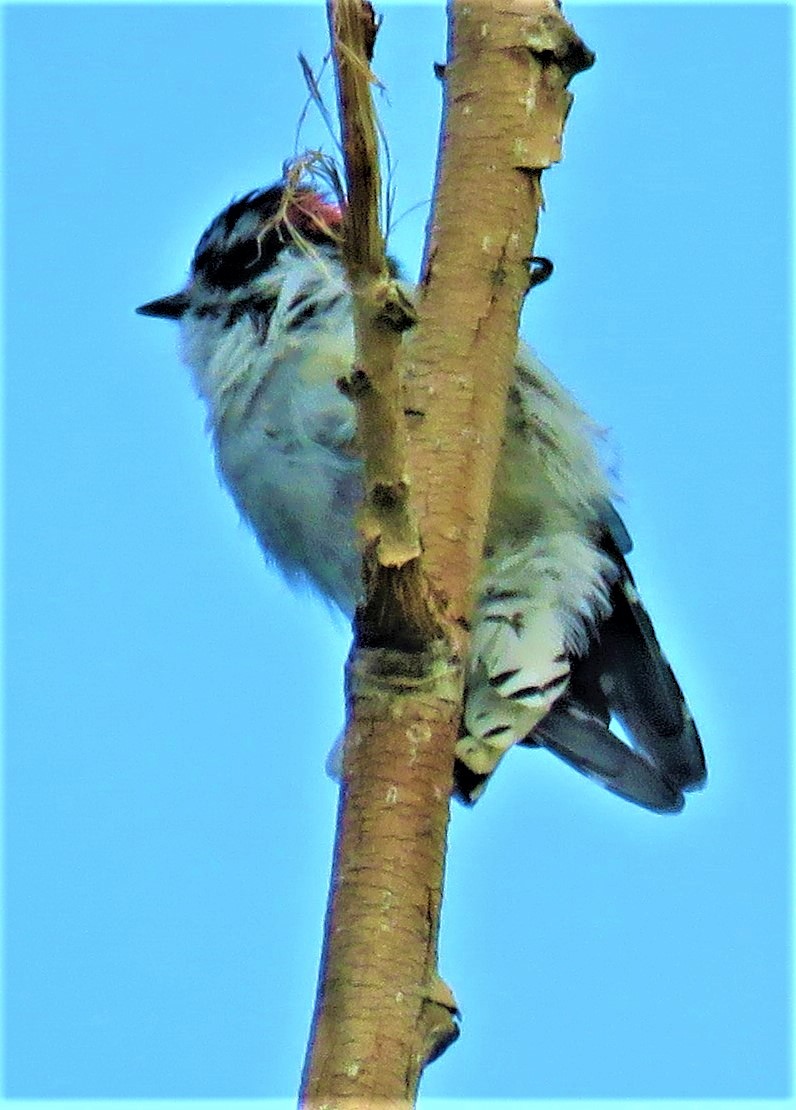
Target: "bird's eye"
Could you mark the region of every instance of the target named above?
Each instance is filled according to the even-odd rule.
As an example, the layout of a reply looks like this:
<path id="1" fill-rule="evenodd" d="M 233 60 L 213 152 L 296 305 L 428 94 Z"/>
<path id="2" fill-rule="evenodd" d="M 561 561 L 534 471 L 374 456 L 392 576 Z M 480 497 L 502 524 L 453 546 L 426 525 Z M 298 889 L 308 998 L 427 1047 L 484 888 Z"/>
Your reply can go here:
<path id="1" fill-rule="evenodd" d="M 227 291 L 231 291 L 246 284 L 269 267 L 275 261 L 264 248 L 266 244 L 259 242 L 255 236 L 237 242 L 222 250 L 215 246 L 207 246 L 198 253 L 194 261 L 194 272 L 204 280 L 207 284 Z"/>

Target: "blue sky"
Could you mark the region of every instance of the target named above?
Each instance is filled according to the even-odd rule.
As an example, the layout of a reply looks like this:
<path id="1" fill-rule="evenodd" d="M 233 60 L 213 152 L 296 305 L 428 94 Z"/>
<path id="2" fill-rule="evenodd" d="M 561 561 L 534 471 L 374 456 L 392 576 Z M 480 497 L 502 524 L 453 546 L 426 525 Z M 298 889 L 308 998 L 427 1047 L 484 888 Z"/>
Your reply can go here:
<path id="1" fill-rule="evenodd" d="M 305 98 L 296 51 L 319 63 L 327 46 L 323 5 L 289 6 L 13 6 L 5 11 L 5 584 L 5 1084 L 11 1098 L 256 1099 L 291 1096 L 297 1087 L 313 1000 L 337 798 L 322 765 L 342 722 L 341 674 L 348 632 L 315 598 L 291 594 L 264 561 L 215 478 L 200 408 L 177 356 L 174 328 L 133 315 L 134 306 L 180 286 L 199 232 L 230 197 L 277 178 Z M 549 172 L 538 250 L 555 259 L 555 278 L 533 294 L 523 332 L 609 433 L 622 474 L 623 513 L 636 542 L 632 569 L 704 735 L 710 782 L 674 819 L 651 815 L 619 801 L 542 752 L 513 752 L 474 811 L 453 810 L 440 962 L 464 1012 L 463 1037 L 424 1076 L 424 1096 L 494 1099 L 784 1099 L 790 1080 L 789 449 L 789 71 L 791 19 L 787 6 L 570 6 L 568 13 L 599 62 L 575 81 L 563 163 Z M 388 6 L 375 64 L 390 93 L 381 106 L 396 169 L 399 213 L 429 199 L 440 98 L 431 63 L 445 56 L 442 7 Z M 403 218 L 389 247 L 416 274 L 427 208 Z M 314 117 L 299 145 L 331 144 Z"/>

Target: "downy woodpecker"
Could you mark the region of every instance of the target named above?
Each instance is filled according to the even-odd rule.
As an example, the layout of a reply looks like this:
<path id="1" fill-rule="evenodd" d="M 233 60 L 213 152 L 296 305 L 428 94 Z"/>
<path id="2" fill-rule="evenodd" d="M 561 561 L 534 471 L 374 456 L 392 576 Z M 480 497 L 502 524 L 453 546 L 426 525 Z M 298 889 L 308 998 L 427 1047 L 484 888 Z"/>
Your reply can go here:
<path id="1" fill-rule="evenodd" d="M 457 749 L 454 789 L 463 802 L 475 802 L 504 753 L 515 744 L 545 748 L 616 794 L 656 812 L 676 812 L 684 805 L 683 791 L 702 786 L 707 772 L 700 740 L 677 680 L 662 652 L 625 560 L 632 543 L 612 503 L 612 489 L 595 449 L 595 427 L 553 375 L 520 342 L 495 481 L 472 628 L 461 736 Z M 354 348 L 351 302 L 339 248 L 341 210 L 308 188 L 289 191 L 282 182 L 238 198 L 214 219 L 199 241 L 184 289 L 138 308 L 139 313 L 179 321 L 183 358 L 206 405 L 219 473 L 263 549 L 291 582 L 307 581 L 350 617 L 362 589 L 355 519 L 362 486 L 362 468 L 355 447 L 355 408 L 336 383 L 350 372 Z M 622 722 L 630 744 L 610 731 L 612 718 Z"/>

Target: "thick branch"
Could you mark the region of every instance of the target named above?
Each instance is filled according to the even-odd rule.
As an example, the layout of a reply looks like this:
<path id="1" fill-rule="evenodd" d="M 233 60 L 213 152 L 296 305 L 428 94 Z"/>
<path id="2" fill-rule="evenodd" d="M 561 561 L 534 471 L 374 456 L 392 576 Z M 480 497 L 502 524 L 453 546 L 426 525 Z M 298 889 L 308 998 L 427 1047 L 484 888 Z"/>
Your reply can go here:
<path id="1" fill-rule="evenodd" d="M 419 327 L 411 337 L 406 363 L 408 406 L 427 415 L 411 429 L 412 478 L 423 535 L 432 520 L 439 543 L 427 546 L 427 572 L 447 600 L 449 615 L 466 620 L 472 603 L 470 593 L 480 560 L 523 299 L 529 288 L 529 267 L 542 198 L 541 171 L 560 157 L 561 135 L 572 97 L 565 88 L 573 74 L 594 60 L 552 0 L 505 0 L 499 6 L 479 0 L 457 0 L 450 5 L 449 62 L 444 70 L 445 104 L 434 207 L 426 248 Z"/>
<path id="2" fill-rule="evenodd" d="M 355 723 L 347 736 L 336 840 L 332 899 L 328 913 L 318 1001 L 303 1093 L 305 1105 L 369 1109 L 386 1099 L 391 1107 L 412 1106 L 422 1067 L 456 1037 L 455 1000 L 435 970 L 450 785 L 450 758 L 437 740 L 448 731 L 451 750 L 458 720 L 460 691 L 457 676 L 448 669 L 446 653 L 414 656 L 414 672 L 397 677 L 413 656 L 408 652 L 359 651 L 351 675 L 355 690 Z"/>

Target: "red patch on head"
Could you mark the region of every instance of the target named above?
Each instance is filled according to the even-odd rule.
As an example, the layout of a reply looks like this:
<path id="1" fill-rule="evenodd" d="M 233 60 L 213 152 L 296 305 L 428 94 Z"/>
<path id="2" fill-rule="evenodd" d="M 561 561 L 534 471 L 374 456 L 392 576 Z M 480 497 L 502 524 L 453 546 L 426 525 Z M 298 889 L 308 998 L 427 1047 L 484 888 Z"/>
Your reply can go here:
<path id="1" fill-rule="evenodd" d="M 342 224 L 343 214 L 339 205 L 325 201 L 322 197 L 315 193 L 309 192 L 297 192 L 288 208 L 288 218 L 299 230 L 309 238 L 327 238 L 334 237 L 334 233 L 339 232 Z"/>

